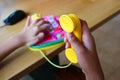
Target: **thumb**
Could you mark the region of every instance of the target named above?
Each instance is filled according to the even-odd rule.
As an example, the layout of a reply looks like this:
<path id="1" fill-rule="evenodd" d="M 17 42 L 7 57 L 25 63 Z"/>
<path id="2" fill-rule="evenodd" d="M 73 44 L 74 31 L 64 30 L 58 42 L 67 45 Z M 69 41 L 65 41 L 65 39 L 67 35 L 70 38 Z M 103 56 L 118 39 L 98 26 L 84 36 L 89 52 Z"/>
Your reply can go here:
<path id="1" fill-rule="evenodd" d="M 86 50 L 85 49 L 81 42 L 75 37 L 73 33 L 66 33 L 66 35 L 68 39 L 68 40 L 74 49 L 76 53 L 82 53 Z"/>
<path id="2" fill-rule="evenodd" d="M 39 39 L 39 40 L 43 39 L 44 35 L 44 34 L 45 33 L 41 32 L 35 37 Z"/>
<path id="3" fill-rule="evenodd" d="M 29 46 L 36 44 L 39 40 L 37 38 L 35 39 L 34 39 L 27 43 L 26 45 Z"/>
<path id="4" fill-rule="evenodd" d="M 27 42 L 27 46 L 30 46 L 35 44 L 39 41 L 44 37 L 44 33 L 42 32 L 39 33 L 39 34 L 28 43 Z"/>

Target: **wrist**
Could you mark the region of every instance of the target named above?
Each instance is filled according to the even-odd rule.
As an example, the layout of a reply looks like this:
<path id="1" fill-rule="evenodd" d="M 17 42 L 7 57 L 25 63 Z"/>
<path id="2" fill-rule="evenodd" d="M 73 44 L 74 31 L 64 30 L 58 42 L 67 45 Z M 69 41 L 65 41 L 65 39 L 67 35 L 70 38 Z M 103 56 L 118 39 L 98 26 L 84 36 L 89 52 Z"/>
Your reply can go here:
<path id="1" fill-rule="evenodd" d="M 25 45 L 26 43 L 26 42 L 23 37 L 22 34 L 16 34 L 18 35 L 14 36 L 14 40 L 18 43 L 18 47 L 19 45 L 20 47 Z"/>

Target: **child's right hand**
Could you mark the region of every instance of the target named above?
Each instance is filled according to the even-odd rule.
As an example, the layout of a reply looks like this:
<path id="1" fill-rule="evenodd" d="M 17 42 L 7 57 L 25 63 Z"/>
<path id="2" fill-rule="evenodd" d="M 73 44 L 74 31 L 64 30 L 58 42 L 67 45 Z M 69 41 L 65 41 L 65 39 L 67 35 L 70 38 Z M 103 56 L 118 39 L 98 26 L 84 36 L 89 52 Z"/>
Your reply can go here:
<path id="1" fill-rule="evenodd" d="M 82 21 L 81 20 L 82 26 L 82 43 L 75 37 L 73 33 L 67 33 L 66 36 L 65 40 L 66 44 L 66 48 L 72 47 L 70 45 L 70 44 L 72 45 L 76 53 L 78 60 L 78 64 L 79 62 L 80 66 L 85 74 L 86 78 L 86 80 L 104 80 L 104 76 L 101 68 L 97 54 L 96 48 L 95 45 L 94 39 L 90 32 L 90 29 L 89 31 L 88 26 L 86 22 Z"/>
<path id="2" fill-rule="evenodd" d="M 31 23 L 30 21 L 30 17 L 28 17 L 27 20 L 25 27 L 22 32 L 18 34 L 18 36 L 23 45 L 25 45 L 30 46 L 35 44 L 44 37 L 44 32 L 42 31 L 47 29 L 47 31 L 49 27 L 47 26 L 50 26 L 50 23 L 46 21 L 42 20 L 44 19 L 35 20 L 35 21 Z"/>

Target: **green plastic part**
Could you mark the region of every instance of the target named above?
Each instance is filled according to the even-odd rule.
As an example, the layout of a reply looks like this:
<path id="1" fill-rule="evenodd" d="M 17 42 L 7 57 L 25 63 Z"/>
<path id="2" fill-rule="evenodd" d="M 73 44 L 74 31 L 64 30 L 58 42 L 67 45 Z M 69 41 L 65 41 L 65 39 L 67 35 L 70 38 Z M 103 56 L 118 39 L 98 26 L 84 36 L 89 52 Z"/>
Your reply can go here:
<path id="1" fill-rule="evenodd" d="M 31 46 L 29 47 L 34 48 L 41 48 L 53 45 L 63 42 L 64 42 L 64 39 L 60 39 L 60 40 L 53 41 L 51 42 L 47 42 L 39 45 Z"/>

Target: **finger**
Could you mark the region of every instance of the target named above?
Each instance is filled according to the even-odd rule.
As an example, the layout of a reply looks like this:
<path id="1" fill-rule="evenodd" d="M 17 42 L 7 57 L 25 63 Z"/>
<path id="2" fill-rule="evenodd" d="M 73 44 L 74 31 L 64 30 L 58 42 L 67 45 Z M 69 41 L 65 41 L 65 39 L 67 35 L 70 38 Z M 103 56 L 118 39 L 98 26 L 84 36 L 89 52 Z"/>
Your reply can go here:
<path id="1" fill-rule="evenodd" d="M 37 26 L 41 26 L 44 22 L 44 20 L 42 19 L 38 21 L 35 25 Z"/>
<path id="2" fill-rule="evenodd" d="M 41 32 L 35 37 L 39 40 L 42 40 L 44 36 L 44 34 L 45 33 Z"/>
<path id="3" fill-rule="evenodd" d="M 64 42 L 67 44 L 65 44 L 65 48 L 71 48 L 71 45 L 66 36 L 65 34 L 64 38 Z"/>
<path id="4" fill-rule="evenodd" d="M 49 31 L 50 24 L 45 24 L 41 25 L 39 28 L 38 26 L 39 30 L 40 31 Z"/>
<path id="5" fill-rule="evenodd" d="M 86 21 L 81 20 L 81 24 L 83 32 L 84 33 L 88 34 L 86 35 L 91 35 L 90 30 L 88 27 L 88 25 Z"/>
<path id="6" fill-rule="evenodd" d="M 35 38 L 30 41 L 28 41 L 30 42 L 25 45 L 29 46 L 34 45 L 35 44 L 39 41 L 44 37 L 44 33 L 39 33 Z"/>
<path id="7" fill-rule="evenodd" d="M 37 22 L 42 20 L 42 18 L 41 18 L 33 21 L 32 20 L 31 27 L 33 27 L 38 26 L 35 24 L 39 23 Z"/>
<path id="8" fill-rule="evenodd" d="M 38 26 L 40 26 L 44 24 L 51 24 L 49 22 L 42 19 L 39 21 L 37 21 L 39 22 L 35 24 Z"/>
<path id="9" fill-rule="evenodd" d="M 28 16 L 27 19 L 25 26 L 26 27 L 28 27 L 30 24 L 30 16 Z"/>
<path id="10" fill-rule="evenodd" d="M 85 21 L 81 21 L 82 25 L 82 32 L 83 30 L 82 38 L 83 44 L 87 50 L 88 49 L 90 51 L 94 51 L 95 49 L 95 45 L 93 36 L 91 34 L 87 24 Z"/>
<path id="11" fill-rule="evenodd" d="M 40 40 L 36 38 L 30 41 L 30 42 L 25 45 L 27 46 L 31 46 L 35 44 Z"/>
<path id="12" fill-rule="evenodd" d="M 85 48 L 84 47 L 80 42 L 73 34 L 74 33 L 68 33 L 66 34 L 69 41 L 72 46 L 76 52 L 77 53 L 79 54 L 85 52 Z"/>
<path id="13" fill-rule="evenodd" d="M 42 27 L 37 26 L 32 28 L 34 34 L 36 35 L 40 32 L 42 31 L 46 32 L 43 30 L 47 30 L 47 29 L 49 25 L 50 24 L 46 24 L 44 25 L 40 26 Z"/>
<path id="14" fill-rule="evenodd" d="M 64 42 L 68 42 L 67 35 L 65 32 L 64 41 Z"/>
<path id="15" fill-rule="evenodd" d="M 64 42 L 67 42 L 67 38 L 65 34 L 64 38 Z"/>
<path id="16" fill-rule="evenodd" d="M 71 46 L 70 42 L 66 42 L 65 47 L 66 48 L 71 48 Z"/>

